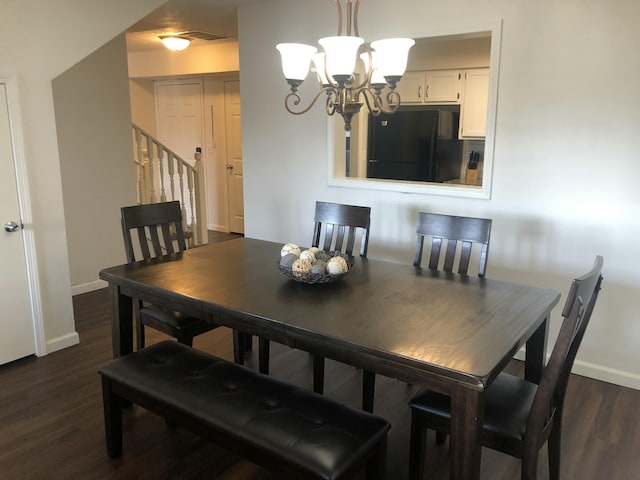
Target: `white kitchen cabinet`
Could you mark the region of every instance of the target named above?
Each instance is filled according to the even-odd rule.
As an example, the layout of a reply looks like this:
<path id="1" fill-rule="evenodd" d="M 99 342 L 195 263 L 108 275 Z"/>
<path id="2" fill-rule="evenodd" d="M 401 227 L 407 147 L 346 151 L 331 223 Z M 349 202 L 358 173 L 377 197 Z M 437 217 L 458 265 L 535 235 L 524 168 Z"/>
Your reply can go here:
<path id="1" fill-rule="evenodd" d="M 441 104 L 458 103 L 460 96 L 460 82 L 461 74 L 459 70 L 436 70 L 434 71 L 418 71 L 406 72 L 397 86 L 398 92 L 400 95 L 402 104 L 412 104 L 435 103 Z"/>
<path id="2" fill-rule="evenodd" d="M 461 114 L 459 138 L 463 139 L 474 138 L 483 138 L 486 134 L 486 128 L 489 88 L 489 68 L 481 68 L 479 69 L 471 69 L 463 71 L 462 82 Z"/>

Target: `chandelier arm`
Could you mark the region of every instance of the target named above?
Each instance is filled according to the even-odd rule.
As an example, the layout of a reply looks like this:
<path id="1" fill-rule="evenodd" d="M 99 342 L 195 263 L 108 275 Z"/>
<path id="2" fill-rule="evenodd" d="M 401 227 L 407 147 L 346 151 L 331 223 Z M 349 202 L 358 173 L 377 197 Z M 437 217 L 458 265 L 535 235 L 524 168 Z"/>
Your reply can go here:
<path id="1" fill-rule="evenodd" d="M 376 116 L 384 112 L 381 102 L 379 100 L 379 96 L 375 95 L 371 90 L 367 89 L 360 89 L 357 94 L 356 99 L 359 100 L 360 96 L 362 96 L 369 111 L 372 115 Z"/>
<path id="2" fill-rule="evenodd" d="M 400 95 L 396 89 L 388 90 L 386 97 L 386 101 L 389 106 L 390 113 L 392 113 L 396 111 L 400 105 L 401 99 Z"/>
<path id="3" fill-rule="evenodd" d="M 336 7 L 338 12 L 338 27 L 337 36 L 341 36 L 342 34 L 342 12 L 341 1 L 343 0 L 335 0 Z"/>
<path id="4" fill-rule="evenodd" d="M 362 77 L 362 79 L 358 85 L 352 85 L 350 88 L 353 90 L 359 90 L 364 88 L 369 84 L 370 76 L 370 72 L 365 72 L 365 73 Z M 352 77 L 354 81 L 360 75 L 353 75 Z"/>
<path id="5" fill-rule="evenodd" d="M 363 89 L 358 92 L 357 99 L 361 96 L 364 98 L 367 107 L 372 115 L 377 116 L 381 114 L 381 113 L 390 114 L 394 113 L 398 108 L 400 104 L 400 97 L 398 93 L 394 91 L 389 91 L 386 95 L 387 106 L 384 104 L 380 95 L 369 89 Z"/>
<path id="6" fill-rule="evenodd" d="M 336 106 L 337 102 L 336 101 L 339 97 L 339 93 L 336 89 L 328 88 L 327 91 L 327 96 L 325 108 L 328 115 L 331 116 L 335 113 L 337 108 Z"/>
<path id="7" fill-rule="evenodd" d="M 361 0 L 356 0 L 356 3 L 353 16 L 353 21 L 354 35 L 359 38 L 358 23 L 358 14 L 360 3 Z"/>
<path id="8" fill-rule="evenodd" d="M 296 115 L 300 115 L 305 113 L 309 111 L 315 104 L 321 94 L 326 92 L 328 96 L 335 95 L 335 90 L 332 86 L 322 88 L 317 94 L 316 94 L 307 107 L 302 110 L 297 111 L 292 108 L 297 106 L 301 103 L 301 98 L 297 92 L 290 92 L 285 98 L 285 109 L 290 113 Z"/>

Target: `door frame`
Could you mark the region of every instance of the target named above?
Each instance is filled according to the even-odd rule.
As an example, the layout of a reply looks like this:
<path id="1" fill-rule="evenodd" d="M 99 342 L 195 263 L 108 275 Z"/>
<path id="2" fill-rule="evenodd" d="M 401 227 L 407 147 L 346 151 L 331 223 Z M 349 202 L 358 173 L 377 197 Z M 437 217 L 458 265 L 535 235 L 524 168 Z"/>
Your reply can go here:
<path id="1" fill-rule="evenodd" d="M 22 126 L 22 120 L 20 108 L 18 83 L 15 77 L 0 77 L 0 83 L 4 84 L 6 89 L 10 133 L 13 149 L 13 161 L 18 193 L 18 198 L 21 222 L 23 226 L 22 231 L 26 261 L 27 279 L 29 288 L 30 308 L 34 334 L 35 352 L 37 356 L 47 355 L 46 346 L 46 339 L 44 329 L 40 285 L 39 280 L 35 238 L 26 164 Z"/>

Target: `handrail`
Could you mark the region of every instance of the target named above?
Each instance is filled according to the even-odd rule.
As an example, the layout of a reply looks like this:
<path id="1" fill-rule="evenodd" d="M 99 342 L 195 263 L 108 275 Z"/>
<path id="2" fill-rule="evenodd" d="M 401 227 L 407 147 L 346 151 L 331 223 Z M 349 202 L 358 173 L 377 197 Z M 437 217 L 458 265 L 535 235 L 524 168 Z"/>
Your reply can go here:
<path id="1" fill-rule="evenodd" d="M 193 244 L 200 245 L 208 242 L 206 215 L 206 197 L 204 179 L 204 169 L 199 151 L 195 152 L 193 165 L 184 159 L 152 135 L 132 122 L 132 133 L 134 140 L 134 164 L 136 168 L 136 191 L 138 204 L 144 204 L 179 200 L 182 208 L 183 224 L 193 232 Z"/>

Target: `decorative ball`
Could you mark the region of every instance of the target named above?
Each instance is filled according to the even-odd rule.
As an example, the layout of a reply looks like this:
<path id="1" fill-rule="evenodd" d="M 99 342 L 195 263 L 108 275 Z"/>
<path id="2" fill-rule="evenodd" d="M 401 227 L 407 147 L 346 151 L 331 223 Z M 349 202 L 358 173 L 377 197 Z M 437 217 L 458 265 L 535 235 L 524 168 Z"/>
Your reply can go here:
<path id="1" fill-rule="evenodd" d="M 326 268 L 327 273 L 334 275 L 345 273 L 348 271 L 348 265 L 345 259 L 339 255 L 328 260 Z"/>
<path id="2" fill-rule="evenodd" d="M 298 256 L 292 253 L 289 253 L 280 258 L 282 259 L 280 261 L 280 266 L 288 268 L 291 268 L 293 264 L 298 258 Z"/>
<path id="3" fill-rule="evenodd" d="M 306 273 L 310 271 L 312 267 L 312 263 L 308 260 L 307 259 L 303 259 L 297 258 L 299 259 L 295 260 L 292 266 L 292 271 L 295 273 Z"/>
<path id="4" fill-rule="evenodd" d="M 319 251 L 322 250 L 318 247 L 310 247 L 308 250 L 314 253 L 314 254 Z"/>
<path id="5" fill-rule="evenodd" d="M 325 262 L 327 262 L 329 259 L 329 255 L 323 250 L 319 250 L 315 252 L 314 252 L 316 259 L 317 260 L 321 260 Z"/>
<path id="6" fill-rule="evenodd" d="M 300 255 L 301 251 L 299 246 L 293 243 L 286 243 L 282 248 L 280 253 L 282 258 L 283 257 L 290 253 L 294 254 L 298 257 Z"/>
<path id="7" fill-rule="evenodd" d="M 326 267 L 327 263 L 324 261 L 320 260 L 316 260 L 316 262 L 312 265 L 311 269 L 311 273 L 315 274 L 324 275 L 326 272 Z"/>
<path id="8" fill-rule="evenodd" d="M 310 250 L 305 250 L 300 253 L 300 259 L 305 259 L 309 260 L 312 264 L 316 261 L 316 257 L 314 253 Z"/>

